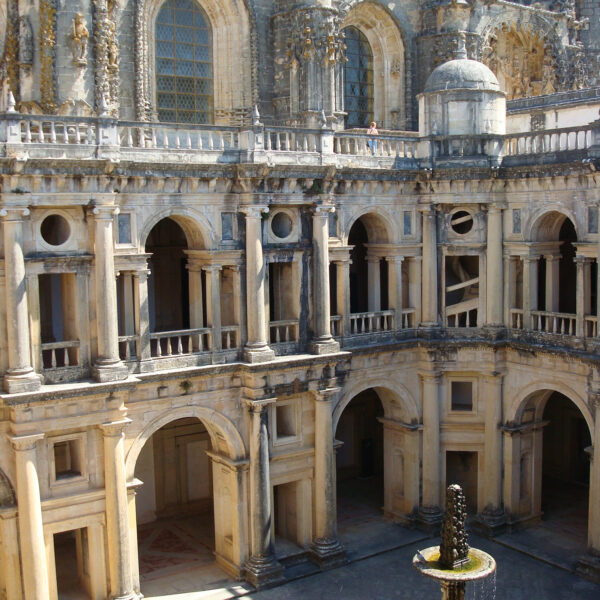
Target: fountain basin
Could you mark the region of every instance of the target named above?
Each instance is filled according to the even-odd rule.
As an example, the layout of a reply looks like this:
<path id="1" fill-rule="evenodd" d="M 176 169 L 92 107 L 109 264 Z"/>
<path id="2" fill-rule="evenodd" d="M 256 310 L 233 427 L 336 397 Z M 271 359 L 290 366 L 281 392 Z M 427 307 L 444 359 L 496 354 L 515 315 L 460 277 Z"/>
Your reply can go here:
<path id="1" fill-rule="evenodd" d="M 440 551 L 440 546 L 434 546 L 420 551 L 427 562 L 423 562 L 416 554 L 413 558 L 412 564 L 414 568 L 424 575 L 441 582 L 456 583 L 472 581 L 487 577 L 493 573 L 496 569 L 496 563 L 492 556 L 478 549 L 474 548 L 469 549 L 467 562 L 459 567 L 452 569 L 444 567 L 439 563 Z"/>

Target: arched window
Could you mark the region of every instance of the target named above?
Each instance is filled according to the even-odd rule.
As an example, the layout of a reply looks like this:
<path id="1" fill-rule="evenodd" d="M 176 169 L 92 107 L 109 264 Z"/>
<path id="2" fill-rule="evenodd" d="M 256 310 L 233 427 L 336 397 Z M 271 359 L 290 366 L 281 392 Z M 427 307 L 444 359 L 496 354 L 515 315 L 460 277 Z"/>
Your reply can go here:
<path id="1" fill-rule="evenodd" d="M 348 60 L 344 66 L 344 109 L 347 114 L 346 121 L 346 127 L 367 127 L 373 118 L 374 89 L 373 64 L 373 54 L 368 41 L 364 34 L 357 28 L 351 26 L 344 29 L 347 47 L 346 54 Z"/>
<path id="2" fill-rule="evenodd" d="M 203 10 L 192 0 L 166 0 L 159 11 L 156 22 L 156 64 L 158 117 L 160 121 L 182 123 L 213 123 L 212 39 L 209 22 Z"/>

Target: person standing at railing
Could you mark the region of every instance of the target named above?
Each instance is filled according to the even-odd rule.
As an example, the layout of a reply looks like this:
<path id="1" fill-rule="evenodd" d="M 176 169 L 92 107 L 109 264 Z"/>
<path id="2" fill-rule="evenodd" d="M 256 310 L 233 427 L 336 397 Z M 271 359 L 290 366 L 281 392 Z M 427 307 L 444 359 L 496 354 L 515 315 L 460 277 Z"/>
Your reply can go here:
<path id="1" fill-rule="evenodd" d="M 373 155 L 375 155 L 377 150 L 377 140 L 374 138 L 369 139 L 367 143 Z M 378 135 L 377 124 L 373 121 L 367 131 L 367 135 Z"/>

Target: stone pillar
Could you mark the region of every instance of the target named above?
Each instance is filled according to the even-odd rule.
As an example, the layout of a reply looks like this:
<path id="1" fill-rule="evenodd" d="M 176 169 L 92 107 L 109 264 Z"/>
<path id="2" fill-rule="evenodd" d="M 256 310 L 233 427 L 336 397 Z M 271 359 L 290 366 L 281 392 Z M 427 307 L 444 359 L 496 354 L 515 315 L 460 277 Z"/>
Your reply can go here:
<path id="1" fill-rule="evenodd" d="M 388 280 L 388 294 L 390 306 L 395 310 L 395 329 L 398 330 L 404 328 L 402 314 L 403 307 L 402 270 L 402 265 L 404 260 L 404 256 L 394 256 L 385 258 L 388 264 L 389 273 Z"/>
<path id="2" fill-rule="evenodd" d="M 552 255 L 545 255 L 546 267 L 545 295 L 546 301 L 545 310 L 549 312 L 558 312 L 559 308 L 559 274 L 560 256 Z"/>
<path id="3" fill-rule="evenodd" d="M 338 312 L 343 316 L 342 335 L 345 337 L 350 335 L 350 292 L 349 288 L 350 274 L 350 267 L 351 261 L 349 260 L 336 261 L 337 293 L 337 302 Z"/>
<path id="4" fill-rule="evenodd" d="M 585 320 L 585 293 L 586 289 L 585 278 L 585 271 L 586 257 L 578 255 L 575 259 L 576 267 L 576 334 L 579 338 L 584 336 Z"/>
<path id="5" fill-rule="evenodd" d="M 494 372 L 485 377 L 484 381 L 485 415 L 484 477 L 484 510 L 479 516 L 479 522 L 486 533 L 491 534 L 497 533 L 505 523 L 505 517 L 502 505 L 502 474 L 503 456 L 501 423 L 502 425 L 502 402 L 503 398 L 502 387 L 502 373 Z"/>
<path id="6" fill-rule="evenodd" d="M 438 326 L 438 285 L 437 262 L 436 219 L 435 209 L 430 206 L 423 210 L 422 214 L 423 218 L 422 261 L 422 297 L 421 326 L 426 327 Z"/>
<path id="7" fill-rule="evenodd" d="M 274 359 L 274 353 L 268 345 L 266 331 L 265 291 L 266 269 L 263 257 L 261 215 L 268 212 L 268 208 L 263 206 L 249 206 L 242 209 L 246 216 L 246 290 L 247 312 L 247 341 L 244 351 L 244 359 L 250 363 L 266 362 Z"/>
<path id="8" fill-rule="evenodd" d="M 199 329 L 204 327 L 204 323 L 203 304 L 202 300 L 203 296 L 202 283 L 202 265 L 198 262 L 188 255 L 187 267 L 188 271 L 189 303 L 190 329 Z"/>
<path id="9" fill-rule="evenodd" d="M 487 272 L 486 281 L 487 315 L 486 324 L 492 326 L 504 326 L 503 303 L 503 293 L 504 287 L 503 276 L 503 254 L 502 209 L 495 205 L 491 205 L 488 210 L 487 235 Z"/>
<path id="10" fill-rule="evenodd" d="M 516 324 L 512 316 L 511 309 L 516 308 L 516 261 L 514 257 L 508 256 L 504 256 L 504 272 L 505 276 L 504 281 L 504 321 L 507 328 L 514 328 Z"/>
<path id="11" fill-rule="evenodd" d="M 419 510 L 419 521 L 426 530 L 435 530 L 441 522 L 442 512 L 439 505 L 440 501 L 441 474 L 440 463 L 440 418 L 439 391 L 441 374 L 435 371 L 419 372 L 422 384 L 423 418 L 422 449 L 423 453 L 422 462 L 422 504 Z"/>
<path id="12" fill-rule="evenodd" d="M 340 565 L 346 562 L 344 549 L 338 541 L 337 532 L 336 489 L 336 467 L 334 447 L 334 437 L 332 419 L 332 406 L 333 400 L 339 392 L 339 388 L 332 388 L 315 392 L 315 464 L 314 487 L 314 504 L 315 508 L 314 523 L 315 528 L 313 544 L 311 550 L 312 555 L 321 568 L 328 568 Z"/>
<path id="13" fill-rule="evenodd" d="M 271 527 L 273 516 L 271 501 L 271 489 L 267 413 L 268 406 L 275 402 L 275 398 L 259 400 L 245 400 L 251 415 L 249 450 L 250 463 L 249 468 L 250 512 L 250 556 L 245 566 L 245 578 L 258 589 L 264 588 L 276 584 L 283 580 L 283 569 L 275 558 L 271 542 Z"/>
<path id="14" fill-rule="evenodd" d="M 537 310 L 538 287 L 538 257 L 527 256 L 523 258 L 523 329 L 533 329 L 533 318 L 531 312 Z"/>
<path id="15" fill-rule="evenodd" d="M 39 484 L 36 461 L 36 450 L 37 442 L 43 438 L 43 434 L 33 434 L 10 437 L 15 453 L 17 505 L 18 505 L 18 524 L 25 600 L 50 600 L 48 569 L 45 546 Z"/>
<path id="16" fill-rule="evenodd" d="M 94 219 L 94 235 L 96 294 L 96 307 L 98 356 L 93 370 L 96 380 L 102 382 L 121 380 L 127 378 L 128 373 L 119 356 L 118 339 L 118 321 L 116 283 L 114 264 L 113 217 L 118 211 L 117 207 L 110 205 L 98 205 L 93 209 Z"/>
<path id="17" fill-rule="evenodd" d="M 222 348 L 221 321 L 221 298 L 220 283 L 221 265 L 211 265 L 203 267 L 206 275 L 206 294 L 207 326 L 212 328 L 212 338 L 213 342 L 212 346 L 213 352 L 219 352 Z"/>
<path id="18" fill-rule="evenodd" d="M 123 419 L 119 421 L 100 424 L 104 439 L 104 458 L 106 513 L 110 590 L 110 598 L 116 600 L 131 600 L 139 598 L 133 589 L 127 491 L 126 484 L 124 454 L 124 427 L 130 423 L 130 419 Z"/>
<path id="19" fill-rule="evenodd" d="M 521 460 L 521 432 L 519 427 L 511 427 L 503 426 L 504 456 L 504 483 L 503 487 L 504 507 L 507 514 L 512 518 L 518 518 L 520 511 L 520 488 L 521 484 L 520 480 Z"/>
<path id="20" fill-rule="evenodd" d="M 150 335 L 150 321 L 148 291 L 148 271 L 138 271 L 134 273 L 134 283 L 136 314 L 136 332 L 139 337 L 137 352 L 138 358 L 142 360 L 148 360 L 151 358 Z"/>
<path id="21" fill-rule="evenodd" d="M 34 371 L 31 362 L 29 319 L 23 246 L 23 232 L 22 217 L 29 215 L 29 209 L 22 207 L 11 207 L 0 210 L 0 215 L 3 220 L 5 282 L 6 302 L 7 336 L 6 344 L 8 363 L 8 368 L 4 378 L 4 387 L 7 392 L 12 393 L 34 391 L 40 388 L 41 381 Z"/>
<path id="22" fill-rule="evenodd" d="M 329 214 L 335 210 L 333 206 L 315 206 L 313 212 L 313 313 L 314 335 L 311 345 L 311 351 L 315 354 L 327 354 L 339 351 L 339 343 L 333 339 L 331 334 L 330 311 L 329 259 Z"/>
<path id="23" fill-rule="evenodd" d="M 377 312 L 381 310 L 381 293 L 380 270 L 380 266 L 381 258 L 377 256 L 369 255 L 366 256 L 368 271 L 368 312 Z"/>

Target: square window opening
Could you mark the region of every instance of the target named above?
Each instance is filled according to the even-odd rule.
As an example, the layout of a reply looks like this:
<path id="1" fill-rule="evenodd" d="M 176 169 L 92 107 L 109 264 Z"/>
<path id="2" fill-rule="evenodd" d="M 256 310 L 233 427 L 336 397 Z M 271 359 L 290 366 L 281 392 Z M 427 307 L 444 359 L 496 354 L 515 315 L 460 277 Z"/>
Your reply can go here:
<path id="1" fill-rule="evenodd" d="M 60 480 L 72 477 L 77 477 L 82 475 L 81 466 L 81 461 L 80 442 L 76 439 L 55 442 L 53 448 L 54 452 L 55 474 L 55 480 Z"/>
<path id="2" fill-rule="evenodd" d="M 473 411 L 473 387 L 472 382 L 466 381 L 453 381 L 451 384 L 451 411 Z"/>
<path id="3" fill-rule="evenodd" d="M 275 411 L 276 415 L 276 435 L 278 439 L 284 438 L 295 437 L 296 435 L 296 421 L 295 408 L 294 404 L 286 404 L 281 406 L 277 406 Z"/>

